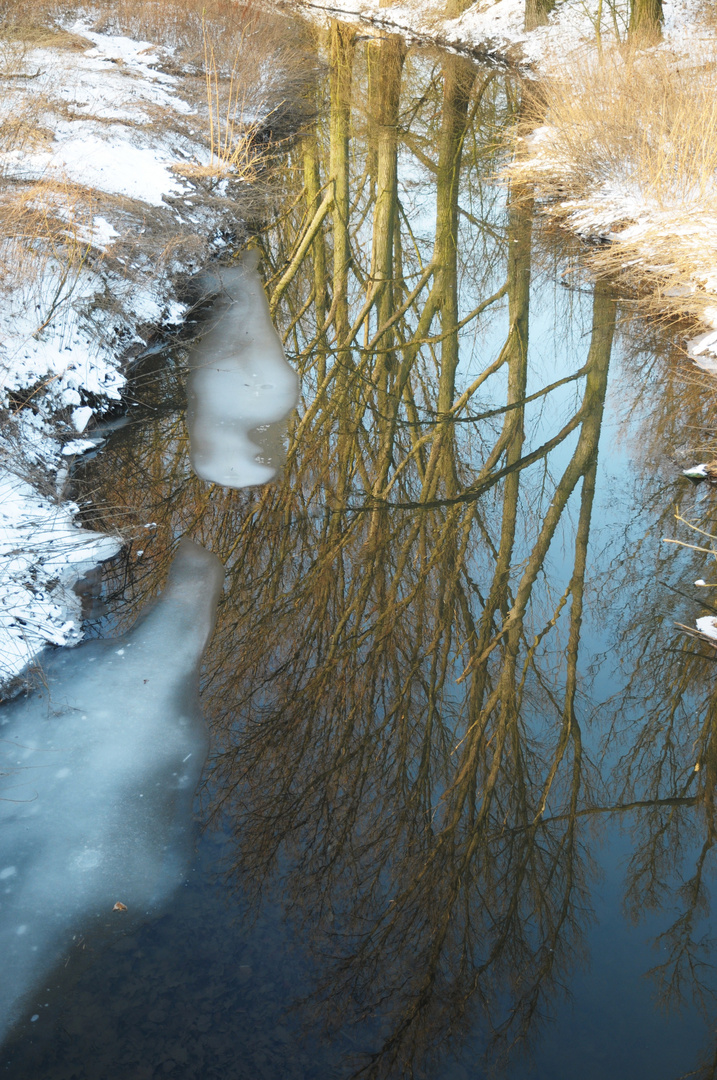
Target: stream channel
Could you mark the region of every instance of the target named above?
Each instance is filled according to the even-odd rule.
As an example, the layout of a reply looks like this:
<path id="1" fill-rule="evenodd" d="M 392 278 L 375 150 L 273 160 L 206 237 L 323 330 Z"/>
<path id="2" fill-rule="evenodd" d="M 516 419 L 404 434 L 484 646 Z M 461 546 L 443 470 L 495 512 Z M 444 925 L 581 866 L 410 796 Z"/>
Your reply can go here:
<path id="1" fill-rule="evenodd" d="M 680 476 L 714 416 L 714 401 L 667 332 L 639 321 L 612 289 L 581 274 L 579 246 L 549 237 L 530 201 L 494 179 L 502 160 L 498 137 L 520 110 L 521 84 L 514 74 L 390 36 L 373 42 L 336 23 L 321 43 L 325 65 L 318 122 L 288 149 L 272 214 L 253 237 L 271 312 L 300 385 L 295 408 L 292 375 L 253 436 L 247 487 L 213 484 L 193 471 L 184 408 L 192 351 L 182 345 L 139 366 L 126 400 L 128 421 L 74 475 L 87 526 L 133 537 L 86 587 L 88 636 L 124 634 L 162 587 L 181 536 L 215 553 L 227 568 L 216 628 L 204 658 L 200 697 L 212 744 L 195 803 L 196 847 L 182 884 L 153 918 L 114 915 L 99 929 L 77 932 L 59 967 L 44 976 L 4 1047 L 2 1075 L 18 1080 L 144 1080 L 167 1076 L 224 1080 L 343 1080 L 352 1077 L 554 1080 L 669 1080 L 716 1075 L 710 925 L 717 742 L 716 674 L 704 649 L 675 626 L 705 613 L 710 557 L 661 538 L 693 539 L 674 509 L 710 528 L 712 495 Z M 114 704 L 120 731 L 132 700 Z"/>

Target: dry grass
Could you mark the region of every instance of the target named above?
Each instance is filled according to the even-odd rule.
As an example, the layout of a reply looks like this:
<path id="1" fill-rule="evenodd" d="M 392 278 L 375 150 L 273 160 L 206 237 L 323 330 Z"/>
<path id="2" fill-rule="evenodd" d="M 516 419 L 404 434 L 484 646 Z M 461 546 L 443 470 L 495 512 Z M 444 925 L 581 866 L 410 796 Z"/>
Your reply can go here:
<path id="1" fill-rule="evenodd" d="M 666 54 L 620 47 L 577 55 L 559 75 L 540 83 L 527 111 L 530 122 L 548 122 L 557 132 L 552 144 L 558 163 L 569 168 L 563 181 L 572 195 L 586 195 L 597 185 L 608 183 L 662 209 L 704 204 L 706 199 L 717 200 L 717 50 L 688 65 Z"/>
<path id="2" fill-rule="evenodd" d="M 93 243 L 93 221 L 96 205 L 92 193 L 75 185 L 44 181 L 25 186 L 12 186 L 4 190 L 0 199 L 0 289 L 13 305 L 20 303 L 25 311 L 35 310 L 36 335 L 57 317 L 72 298 L 79 278 L 90 257 L 100 257 Z"/>
<path id="3" fill-rule="evenodd" d="M 2 25 L 1 32 L 3 41 L 20 43 L 33 48 L 51 48 L 72 51 L 83 51 L 92 47 L 92 42 L 82 36 L 53 25 L 45 25 L 34 20 L 18 22 L 11 21 Z"/>
<path id="4" fill-rule="evenodd" d="M 204 98 L 207 59 L 215 79 L 214 98 L 225 115 L 229 97 L 236 115 L 248 115 L 250 125 L 258 115 L 271 114 L 273 132 L 282 134 L 282 122 L 299 107 L 306 90 L 307 76 L 315 62 L 298 22 L 287 26 L 290 16 L 276 14 L 263 0 L 90 0 L 85 4 L 61 2 L 57 0 L 0 0 L 0 45 L 45 46 L 68 49 L 85 49 L 91 43 L 65 30 L 61 24 L 73 10 L 90 17 L 97 31 L 125 34 L 136 39 L 144 39 L 167 49 L 165 66 L 176 75 L 197 78 L 195 99 L 199 104 Z"/>
<path id="5" fill-rule="evenodd" d="M 0 41 L 7 43 L 20 43 L 33 48 L 51 48 L 78 51 L 91 47 L 91 42 L 84 38 L 67 30 L 60 25 L 61 18 L 67 14 L 67 4 L 58 3 L 57 0 L 0 0 Z"/>
<path id="6" fill-rule="evenodd" d="M 172 50 L 172 62 L 177 73 L 191 73 L 203 80 L 200 93 L 205 94 L 207 76 L 213 80 L 213 98 L 225 116 L 228 108 L 235 114 L 252 117 L 269 112 L 277 119 L 283 112 L 295 107 L 305 93 L 307 76 L 314 63 L 309 54 L 311 50 L 298 24 L 287 27 L 288 16 L 280 16 L 259 0 L 138 0 L 117 0 L 112 6 L 97 3 L 97 29 L 144 38 Z"/>
<path id="7" fill-rule="evenodd" d="M 526 139 L 510 172 L 517 179 L 536 185 L 552 216 L 584 231 L 610 236 L 614 243 L 596 253 L 593 262 L 604 272 L 619 272 L 646 294 L 646 300 L 662 311 L 699 318 L 717 302 L 717 45 L 689 62 L 661 52 L 617 46 L 576 56 L 558 74 L 539 83 L 527 105 L 524 122 L 530 129 L 547 125 L 544 139 Z"/>
<path id="8" fill-rule="evenodd" d="M 264 197 L 258 180 L 263 147 L 261 123 L 280 136 L 282 122 L 293 125 L 313 65 L 308 48 L 260 3 L 225 0 L 91 0 L 83 5 L 53 0 L 0 0 L 0 73 L 3 77 L 3 93 L 0 97 L 0 151 L 7 165 L 0 165 L 0 290 L 7 302 L 37 313 L 36 334 L 75 302 L 85 268 L 96 270 L 99 259 L 112 271 L 114 281 L 147 276 L 180 278 L 196 270 L 207 258 L 207 233 L 220 220 L 226 230 L 241 230 L 241 221 Z M 72 119 L 67 104 L 44 93 L 53 49 L 83 49 L 92 43 L 61 28 L 75 13 L 89 17 L 98 31 L 124 34 L 166 47 L 165 64 L 179 77 L 178 92 L 198 107 L 189 120 L 158 106 L 143 107 L 144 113 L 153 113 L 152 128 L 166 135 L 170 128 L 207 144 L 211 165 L 187 160 L 176 168 L 193 183 L 192 210 L 181 223 L 173 206 L 152 207 L 89 191 L 59 178 L 19 182 L 13 162 L 24 154 L 45 148 L 52 142 L 55 119 Z M 93 216 L 108 215 L 121 235 L 105 255 L 93 237 Z M 43 87 L 36 84 L 38 46 L 47 50 L 42 56 Z M 242 181 L 228 189 L 216 187 L 217 176 Z"/>

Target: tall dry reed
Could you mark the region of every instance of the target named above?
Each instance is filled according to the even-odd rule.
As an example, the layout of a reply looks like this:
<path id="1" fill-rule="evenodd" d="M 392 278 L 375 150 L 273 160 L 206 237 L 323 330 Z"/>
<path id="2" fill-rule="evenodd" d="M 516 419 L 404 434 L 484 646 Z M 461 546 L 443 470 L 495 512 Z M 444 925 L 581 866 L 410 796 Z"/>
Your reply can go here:
<path id="1" fill-rule="evenodd" d="M 673 315 L 712 319 L 709 309 L 717 305 L 717 42 L 686 61 L 663 50 L 649 50 L 618 46 L 578 53 L 555 74 L 537 83 L 526 100 L 516 158 L 508 173 L 514 180 L 534 185 L 549 214 L 585 234 L 607 237 L 613 242 L 593 254 L 593 262 L 602 272 L 617 272 L 636 286 L 653 309 Z"/>

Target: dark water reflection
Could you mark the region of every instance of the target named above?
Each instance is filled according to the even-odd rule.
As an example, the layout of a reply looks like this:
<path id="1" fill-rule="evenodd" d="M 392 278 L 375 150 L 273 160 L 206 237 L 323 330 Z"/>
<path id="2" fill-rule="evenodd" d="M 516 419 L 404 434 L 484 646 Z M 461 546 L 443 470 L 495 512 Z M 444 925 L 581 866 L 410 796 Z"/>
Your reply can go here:
<path id="1" fill-rule="evenodd" d="M 63 978 L 77 980 L 73 996 L 11 1047 L 10 1073 L 17 1076 L 482 1077 L 492 1070 L 530 1078 L 714 1076 L 709 921 L 717 750 L 715 670 L 673 623 L 693 621 L 705 600 L 691 582 L 709 575 L 704 554 L 660 543 L 663 535 L 680 535 L 673 508 L 709 518 L 711 503 L 679 480 L 679 452 L 703 439 L 714 400 L 688 380 L 668 338 L 628 321 L 609 286 L 564 277 L 567 256 L 548 250 L 528 200 L 491 181 L 500 165 L 497 137 L 520 107 L 520 86 L 510 76 L 451 55 L 407 49 L 397 37 L 368 43 L 338 23 L 318 45 L 329 65 L 319 122 L 288 154 L 276 218 L 257 235 L 275 319 L 302 380 L 302 398 L 287 430 L 287 464 L 278 483 L 239 492 L 214 488 L 192 476 L 181 407 L 182 357 L 137 380 L 135 419 L 79 477 L 93 527 L 130 527 L 133 543 L 105 578 L 105 598 L 120 628 L 161 585 L 176 538 L 187 533 L 226 561 L 229 579 L 206 666 L 203 699 L 215 749 L 200 799 L 203 831 L 196 872 L 163 920 L 113 942 L 87 971 L 76 955 Z"/>

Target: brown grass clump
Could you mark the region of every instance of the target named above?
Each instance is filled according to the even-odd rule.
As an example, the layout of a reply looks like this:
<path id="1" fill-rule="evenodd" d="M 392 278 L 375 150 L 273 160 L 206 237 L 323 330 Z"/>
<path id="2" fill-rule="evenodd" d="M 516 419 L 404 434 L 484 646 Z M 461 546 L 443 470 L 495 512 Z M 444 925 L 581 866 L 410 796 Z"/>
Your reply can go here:
<path id="1" fill-rule="evenodd" d="M 606 51 L 578 54 L 559 74 L 540 83 L 526 111 L 530 122 L 548 123 L 554 131 L 550 149 L 558 165 L 568 169 L 561 182 L 571 194 L 583 196 L 599 184 L 610 183 L 662 209 L 699 205 L 717 194 L 717 52 L 690 64 L 662 52 L 638 51 L 625 46 L 616 46 Z"/>
<path id="2" fill-rule="evenodd" d="M 594 263 L 602 272 L 617 272 L 646 294 L 646 301 L 663 311 L 699 319 L 717 300 L 717 48 L 686 61 L 664 52 L 617 46 L 576 56 L 556 74 L 538 84 L 526 106 L 524 128 L 539 130 L 518 143 L 518 153 L 509 173 L 516 181 L 534 184 L 552 216 L 587 235 L 608 236 L 613 243 L 595 254 Z"/>
<path id="3" fill-rule="evenodd" d="M 5 42 L 19 42 L 34 48 L 51 48 L 72 51 L 83 51 L 92 47 L 92 42 L 82 36 L 52 25 L 44 25 L 33 20 L 26 22 L 8 22 L 0 27 L 0 35 Z"/>
<path id="4" fill-rule="evenodd" d="M 45 181 L 21 187 L 13 186 L 4 190 L 0 199 L 0 291 L 20 295 L 23 305 L 34 304 L 38 333 L 58 314 L 71 299 L 79 277 L 93 251 L 93 222 L 96 206 L 92 193 L 76 185 Z"/>
<path id="5" fill-rule="evenodd" d="M 56 0 L 0 0 L 0 41 L 22 43 L 34 48 L 51 48 L 75 51 L 81 51 L 91 47 L 91 42 L 63 28 L 59 21 L 67 12 L 67 4 L 60 3 Z"/>

